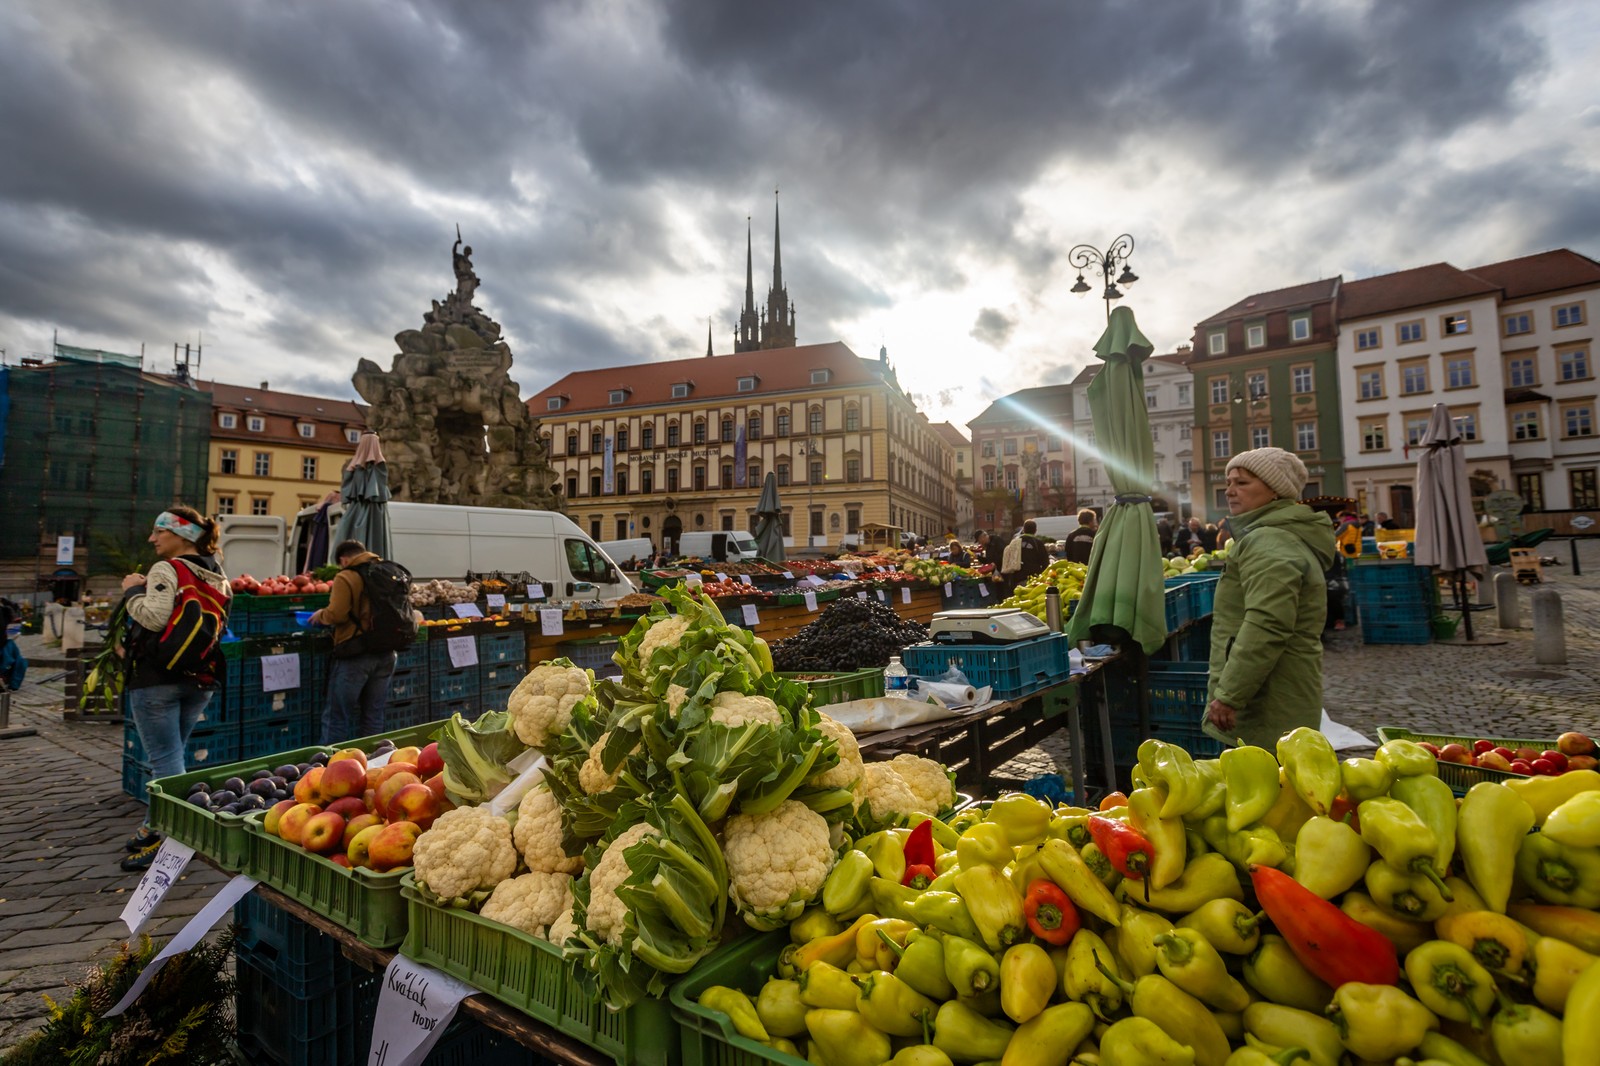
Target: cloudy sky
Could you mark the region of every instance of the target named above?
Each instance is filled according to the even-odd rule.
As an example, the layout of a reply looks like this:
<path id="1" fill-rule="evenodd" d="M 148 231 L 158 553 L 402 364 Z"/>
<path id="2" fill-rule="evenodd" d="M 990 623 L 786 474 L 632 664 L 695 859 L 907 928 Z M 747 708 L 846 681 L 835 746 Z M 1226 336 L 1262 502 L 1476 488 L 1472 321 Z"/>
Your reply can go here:
<path id="1" fill-rule="evenodd" d="M 9 362 L 62 342 L 137 352 L 165 370 L 173 342 L 204 340 L 203 376 L 347 397 L 358 357 L 389 363 L 393 340 L 453 285 L 448 251 L 458 222 L 475 251 L 480 306 L 504 325 L 525 394 L 576 368 L 703 355 L 709 318 L 717 352 L 728 352 L 744 284 L 745 216 L 754 216 L 758 303 L 771 277 L 773 189 L 782 187 L 784 271 L 803 343 L 842 340 L 864 356 L 884 346 L 929 415 L 964 423 L 997 394 L 1072 377 L 1104 324 L 1099 300 L 1071 295 L 1070 247 L 1135 235 L 1133 309 L 1160 350 L 1187 342 L 1194 323 L 1249 293 L 1342 273 L 1348 279 L 1445 259 L 1463 267 L 1563 245 L 1600 256 L 1600 21 L 1582 0 L 1147 0 L 1143 2 L 890 0 L 784 3 L 743 0 L 14 0 L 0 7 L 0 343 Z"/>

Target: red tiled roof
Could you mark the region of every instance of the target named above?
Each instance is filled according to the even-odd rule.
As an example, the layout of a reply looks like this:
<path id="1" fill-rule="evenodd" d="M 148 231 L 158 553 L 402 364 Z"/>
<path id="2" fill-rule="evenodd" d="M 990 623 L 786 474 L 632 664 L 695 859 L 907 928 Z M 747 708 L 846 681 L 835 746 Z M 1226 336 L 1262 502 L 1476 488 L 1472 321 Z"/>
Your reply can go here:
<path id="1" fill-rule="evenodd" d="M 354 428 L 365 426 L 365 411 L 354 402 L 235 385 L 212 381 L 198 381 L 197 388 L 212 393 L 213 406 L 241 411 L 252 411 L 346 424 Z"/>
<path id="2" fill-rule="evenodd" d="M 1336 292 L 1340 281 L 1339 277 L 1334 277 L 1251 295 L 1224 310 L 1201 321 L 1199 327 L 1243 317 L 1252 317 L 1265 314 L 1272 311 L 1296 308 L 1332 298 Z"/>
<path id="3" fill-rule="evenodd" d="M 695 403 L 711 399 L 757 400 L 765 395 L 815 388 L 810 381 L 811 370 L 824 369 L 832 371 L 829 386 L 882 383 L 878 360 L 859 358 L 841 341 L 820 344 L 695 358 L 633 364 L 570 373 L 528 399 L 529 411 L 537 418 L 556 414 L 547 410 L 547 400 L 558 395 L 567 399 L 560 413 L 672 403 L 671 385 L 686 382 L 694 384 L 688 400 Z M 753 375 L 758 379 L 754 392 L 740 392 L 736 386 L 739 378 Z M 619 389 L 631 390 L 625 404 L 609 404 L 609 392 Z"/>
<path id="4" fill-rule="evenodd" d="M 1567 249 L 1558 249 L 1472 268 L 1471 273 L 1492 282 L 1503 290 L 1505 299 L 1512 300 L 1569 289 L 1600 284 L 1600 264 L 1588 257 Z"/>
<path id="5" fill-rule="evenodd" d="M 1046 414 L 1052 411 L 1071 417 L 1071 390 L 1073 382 L 1023 389 L 996 399 L 984 411 L 968 422 L 969 427 L 994 422 L 1013 424 L 1033 418 L 1037 414 Z"/>
<path id="6" fill-rule="evenodd" d="M 930 424 L 931 429 L 954 447 L 963 448 L 971 448 L 971 442 L 957 427 L 948 422 Z"/>
<path id="7" fill-rule="evenodd" d="M 1342 321 L 1357 320 L 1401 310 L 1497 293 L 1499 285 L 1475 274 L 1463 271 L 1447 263 L 1442 262 L 1345 283 L 1341 291 L 1339 316 Z"/>
<path id="8" fill-rule="evenodd" d="M 1176 352 L 1150 356 L 1147 362 L 1157 362 L 1180 367 L 1187 367 L 1194 358 L 1193 348 L 1186 348 Z"/>
<path id="9" fill-rule="evenodd" d="M 1080 370 L 1070 383 L 1072 386 L 1086 385 L 1093 380 L 1102 364 L 1097 361 L 1093 361 Z"/>

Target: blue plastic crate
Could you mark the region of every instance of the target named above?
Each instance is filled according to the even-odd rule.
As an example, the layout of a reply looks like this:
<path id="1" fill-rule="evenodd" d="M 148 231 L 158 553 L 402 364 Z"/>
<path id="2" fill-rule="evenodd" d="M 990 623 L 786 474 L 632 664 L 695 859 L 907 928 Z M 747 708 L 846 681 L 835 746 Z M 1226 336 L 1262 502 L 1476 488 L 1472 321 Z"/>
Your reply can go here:
<path id="1" fill-rule="evenodd" d="M 1208 665 L 1203 662 L 1173 662 L 1151 661 L 1149 665 L 1149 737 L 1176 744 L 1196 757 L 1209 758 L 1219 756 L 1224 746 L 1203 732 L 1200 718 L 1207 705 Z M 1106 689 L 1110 714 L 1114 763 L 1125 766 L 1136 760 L 1138 745 L 1148 738 L 1139 735 L 1135 684 L 1125 671 L 1106 676 Z M 1099 689 L 1087 690 L 1081 716 L 1086 751 L 1092 764 L 1098 759 L 1101 748 L 1098 709 Z"/>
<path id="2" fill-rule="evenodd" d="M 482 713 L 480 697 L 476 696 L 469 699 L 460 699 L 452 701 L 434 701 L 429 705 L 427 714 L 423 721 L 439 721 L 450 718 L 458 713 L 470 721 L 476 719 Z"/>
<path id="3" fill-rule="evenodd" d="M 504 690 L 508 691 L 515 688 L 527 671 L 525 664 L 519 662 L 513 663 L 484 664 L 479 667 L 480 687 L 483 692 Z"/>
<path id="4" fill-rule="evenodd" d="M 1191 597 L 1188 588 L 1182 585 L 1164 587 L 1165 614 L 1168 633 L 1174 632 L 1188 623 L 1191 617 L 1190 610 Z"/>
<path id="5" fill-rule="evenodd" d="M 1418 645 L 1431 643 L 1433 639 L 1431 619 L 1426 617 L 1418 621 L 1390 620 L 1386 614 L 1383 621 L 1363 621 L 1361 627 L 1363 644 Z"/>
<path id="6" fill-rule="evenodd" d="M 454 670 L 431 670 L 429 687 L 431 703 L 439 703 L 466 700 L 476 700 L 480 692 L 480 675 L 477 666 Z"/>
<path id="7" fill-rule="evenodd" d="M 283 1066 L 327 1066 L 364 1061 L 370 1038 L 371 1021 L 362 1024 L 362 1013 L 374 1010 L 381 973 L 364 973 L 340 955 L 332 961 L 333 986 L 328 992 L 300 997 L 274 979 L 273 970 L 247 955 L 237 959 L 236 1018 L 239 1044 L 248 1061 L 274 1063 Z"/>
<path id="8" fill-rule="evenodd" d="M 429 665 L 429 644 L 425 637 L 427 631 L 423 629 L 418 632 L 417 639 L 407 648 L 400 650 L 397 654 L 396 671 L 426 672 Z"/>
<path id="9" fill-rule="evenodd" d="M 1190 620 L 1201 618 L 1212 613 L 1217 583 L 1222 575 L 1218 572 L 1202 571 L 1177 575 L 1165 579 L 1166 587 L 1186 586 L 1190 592 Z"/>
<path id="10" fill-rule="evenodd" d="M 305 629 L 299 622 L 293 609 L 287 608 L 281 611 L 232 612 L 229 617 L 229 628 L 239 637 L 293 634 Z"/>
<path id="11" fill-rule="evenodd" d="M 285 718 L 248 722 L 243 726 L 240 747 L 240 758 L 255 758 L 274 754 L 314 744 L 320 727 L 320 710 L 317 715 L 299 714 Z"/>
<path id="12" fill-rule="evenodd" d="M 1409 562 L 1396 560 L 1390 561 L 1368 560 L 1348 560 L 1347 572 L 1353 589 L 1365 587 L 1425 585 L 1432 580 L 1429 568 L 1418 567 Z"/>
<path id="13" fill-rule="evenodd" d="M 391 704 L 419 700 L 426 701 L 430 696 L 431 690 L 427 672 L 414 670 L 406 671 L 397 670 L 391 677 L 389 687 L 389 699 Z"/>
<path id="14" fill-rule="evenodd" d="M 214 729 L 196 728 L 185 747 L 185 767 L 190 769 L 236 761 L 240 758 L 241 733 L 237 725 Z M 146 762 L 146 753 L 136 727 L 130 721 L 124 728 L 123 755 L 125 761 Z"/>
<path id="15" fill-rule="evenodd" d="M 909 671 L 919 677 L 940 677 L 953 667 L 962 671 L 974 687 L 991 686 L 997 699 L 1012 699 L 1046 687 L 1070 675 L 1069 640 L 1063 634 L 1050 634 L 1030 640 L 1003 645 L 952 644 L 925 643 L 911 646 L 903 650 L 902 661 Z"/>
<path id="16" fill-rule="evenodd" d="M 617 637 L 608 636 L 567 641 L 558 644 L 556 657 L 565 657 L 571 660 L 576 666 L 596 671 L 597 674 L 615 672 L 616 668 L 612 658 L 620 643 Z"/>
<path id="17" fill-rule="evenodd" d="M 241 958 L 247 958 L 275 984 L 297 998 L 327 994 L 339 974 L 335 962 L 341 955 L 338 941 L 252 893 L 242 898 L 233 908 L 237 935 L 234 948 Z"/>
<path id="18" fill-rule="evenodd" d="M 526 660 L 526 634 L 520 628 L 510 632 L 496 633 L 480 635 L 478 639 L 478 656 L 480 665 L 521 663 Z"/>
<path id="19" fill-rule="evenodd" d="M 385 710 L 384 722 L 386 731 L 411 727 L 449 716 L 449 712 L 437 713 L 432 703 L 426 698 L 398 702 L 391 699 Z"/>
<path id="20" fill-rule="evenodd" d="M 307 711 L 318 703 L 326 682 L 325 667 L 316 665 L 313 653 L 308 651 L 303 641 L 285 641 L 281 643 L 250 642 L 242 655 L 228 659 L 224 693 L 231 714 L 241 721 L 282 717 Z M 300 685 L 296 688 L 270 692 L 263 691 L 262 657 L 295 654 L 299 659 Z"/>

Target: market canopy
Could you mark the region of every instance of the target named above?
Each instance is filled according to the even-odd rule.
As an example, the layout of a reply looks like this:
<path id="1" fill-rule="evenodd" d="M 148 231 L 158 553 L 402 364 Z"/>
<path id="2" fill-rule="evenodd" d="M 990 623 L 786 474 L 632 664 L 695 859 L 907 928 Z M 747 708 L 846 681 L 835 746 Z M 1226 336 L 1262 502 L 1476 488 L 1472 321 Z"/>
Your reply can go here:
<path id="1" fill-rule="evenodd" d="M 346 466 L 342 476 L 340 494 L 344 508 L 334 536 L 335 545 L 349 539 L 359 540 L 371 551 L 386 559 L 390 558 L 391 546 L 389 518 L 386 505 L 391 497 L 386 462 L 383 456 L 378 435 L 366 432 L 361 437 L 355 454 Z"/>
<path id="2" fill-rule="evenodd" d="M 770 562 L 780 563 L 786 560 L 782 522 L 782 512 L 778 495 L 776 474 L 770 470 L 766 475 L 756 511 L 757 523 L 755 531 L 760 555 Z"/>
<path id="3" fill-rule="evenodd" d="M 1154 455 L 1141 366 L 1154 349 L 1137 325 L 1131 308 L 1117 307 L 1094 351 L 1104 363 L 1087 390 L 1097 448 L 1116 494 L 1094 538 L 1087 576 L 1067 631 L 1074 642 L 1086 639 L 1101 641 L 1130 637 L 1149 654 L 1160 648 L 1167 636 L 1164 597 L 1164 564 L 1150 495 L 1154 469 Z"/>

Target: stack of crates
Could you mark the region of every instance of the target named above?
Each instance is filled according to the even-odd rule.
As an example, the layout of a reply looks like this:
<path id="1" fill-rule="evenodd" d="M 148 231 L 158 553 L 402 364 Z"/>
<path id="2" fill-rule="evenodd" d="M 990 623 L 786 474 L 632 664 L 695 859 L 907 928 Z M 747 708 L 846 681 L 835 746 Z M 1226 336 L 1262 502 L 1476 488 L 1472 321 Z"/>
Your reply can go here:
<path id="1" fill-rule="evenodd" d="M 451 639 L 463 637 L 476 641 L 477 635 L 465 626 L 434 627 L 428 643 L 429 697 L 431 705 L 426 720 L 445 719 L 458 712 L 470 719 L 477 717 L 481 692 L 480 665 L 456 667 L 452 661 L 449 644 Z"/>
<path id="2" fill-rule="evenodd" d="M 1433 639 L 1432 618 L 1438 608 L 1438 593 L 1429 568 L 1415 566 L 1405 561 L 1374 561 L 1352 561 L 1348 568 L 1352 598 L 1359 612 L 1363 642 L 1367 644 L 1427 644 Z"/>
<path id="3" fill-rule="evenodd" d="M 432 701 L 429 636 L 430 630 L 425 627 L 419 630 L 412 645 L 398 653 L 395 671 L 391 678 L 385 722 L 389 729 L 409 727 L 433 720 L 430 711 Z"/>
<path id="4" fill-rule="evenodd" d="M 514 689 L 526 671 L 526 634 L 520 626 L 511 630 L 481 634 L 478 638 L 478 646 L 480 697 L 483 710 L 504 710 Z"/>

